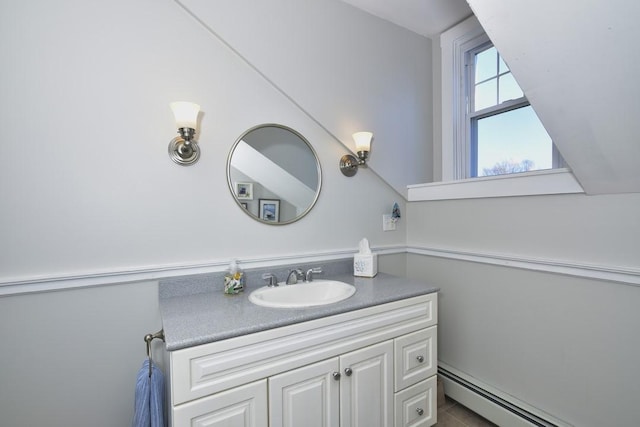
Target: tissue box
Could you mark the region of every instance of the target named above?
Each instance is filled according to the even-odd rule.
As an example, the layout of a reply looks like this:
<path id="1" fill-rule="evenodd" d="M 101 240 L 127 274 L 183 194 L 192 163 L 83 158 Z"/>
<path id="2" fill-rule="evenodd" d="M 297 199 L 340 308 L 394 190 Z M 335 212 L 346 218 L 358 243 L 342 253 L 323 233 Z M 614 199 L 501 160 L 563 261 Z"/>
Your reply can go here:
<path id="1" fill-rule="evenodd" d="M 354 276 L 367 277 L 374 277 L 377 273 L 377 254 L 369 254 L 365 255 L 355 254 L 354 257 Z"/>

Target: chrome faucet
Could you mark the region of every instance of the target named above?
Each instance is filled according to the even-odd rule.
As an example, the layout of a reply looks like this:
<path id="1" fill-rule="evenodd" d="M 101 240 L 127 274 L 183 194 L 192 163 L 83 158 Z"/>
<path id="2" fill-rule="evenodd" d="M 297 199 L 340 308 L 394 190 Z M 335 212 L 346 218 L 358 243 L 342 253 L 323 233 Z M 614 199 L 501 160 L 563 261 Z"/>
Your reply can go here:
<path id="1" fill-rule="evenodd" d="M 322 268 L 320 267 L 317 267 L 307 270 L 305 277 L 305 281 L 307 282 L 309 282 L 313 281 L 313 274 L 318 274 L 322 273 Z"/>
<path id="2" fill-rule="evenodd" d="M 304 276 L 303 272 L 299 269 L 292 269 L 294 270 L 290 270 L 287 277 L 286 282 L 287 285 L 299 283 L 298 282 L 299 279 L 304 279 L 305 276 Z"/>
<path id="3" fill-rule="evenodd" d="M 266 282 L 267 280 L 267 286 L 270 287 L 278 286 L 278 283 L 277 278 L 274 274 L 270 273 L 264 273 L 262 276 L 262 280 L 263 278 Z"/>

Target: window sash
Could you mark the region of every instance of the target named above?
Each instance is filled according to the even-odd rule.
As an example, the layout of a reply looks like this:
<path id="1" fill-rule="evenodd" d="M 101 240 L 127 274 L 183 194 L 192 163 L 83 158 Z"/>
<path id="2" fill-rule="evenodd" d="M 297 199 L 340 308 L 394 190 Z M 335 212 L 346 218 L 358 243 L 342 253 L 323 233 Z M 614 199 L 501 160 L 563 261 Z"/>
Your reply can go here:
<path id="1" fill-rule="evenodd" d="M 457 143 L 459 156 L 457 175 L 458 179 L 473 178 L 478 177 L 478 122 L 482 119 L 511 111 L 517 109 L 529 106 L 529 102 L 525 96 L 500 103 L 475 111 L 475 56 L 495 45 L 486 37 L 480 41 L 476 38 L 474 46 L 464 51 L 464 58 L 462 62 L 464 69 L 464 73 L 461 77 L 463 89 L 459 92 L 464 98 L 461 103 L 464 107 L 463 116 L 465 121 L 462 125 L 464 138 L 464 148 Z M 567 165 L 552 141 L 552 168 L 563 168 Z M 502 73 L 498 71 L 497 76 L 508 73 Z M 464 170 L 459 170 L 461 166 Z"/>
<path id="2" fill-rule="evenodd" d="M 514 100 L 510 100 L 498 105 L 486 108 L 476 112 L 468 113 L 465 123 L 468 128 L 468 133 L 467 144 L 469 148 L 466 169 L 469 175 L 465 178 L 478 177 L 478 122 L 482 119 L 511 111 L 517 109 L 529 106 L 528 100 L 524 97 Z M 555 153 L 555 146 L 552 147 Z"/>

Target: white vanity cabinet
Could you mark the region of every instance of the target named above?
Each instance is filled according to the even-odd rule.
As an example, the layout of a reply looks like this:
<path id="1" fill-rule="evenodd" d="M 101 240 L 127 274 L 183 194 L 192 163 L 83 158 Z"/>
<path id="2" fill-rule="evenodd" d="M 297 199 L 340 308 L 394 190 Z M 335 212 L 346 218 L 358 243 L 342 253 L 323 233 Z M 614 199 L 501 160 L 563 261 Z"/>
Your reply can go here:
<path id="1" fill-rule="evenodd" d="M 172 411 L 172 426 L 206 427 L 268 427 L 267 408 L 267 392 L 266 379 L 211 395 L 179 406 Z"/>
<path id="2" fill-rule="evenodd" d="M 344 355 L 340 357 L 340 363 L 343 376 L 340 381 L 340 426 L 349 427 L 365 426 L 380 427 L 393 427 L 393 342 L 389 341 L 366 347 Z"/>
<path id="3" fill-rule="evenodd" d="M 385 341 L 338 357 L 300 368 L 269 378 L 269 413 L 270 427 L 285 427 L 302 426 L 306 427 L 393 426 L 393 341 Z"/>
<path id="4" fill-rule="evenodd" d="M 437 293 L 424 295 L 188 348 L 169 352 L 169 411 L 172 426 L 282 427 L 405 427 L 430 426 L 436 423 Z"/>
<path id="5" fill-rule="evenodd" d="M 280 374 L 269 378 L 269 418 L 270 426 L 285 426 L 326 427 L 339 426 L 340 384 L 333 376 L 339 371 L 339 362 L 337 357 Z"/>

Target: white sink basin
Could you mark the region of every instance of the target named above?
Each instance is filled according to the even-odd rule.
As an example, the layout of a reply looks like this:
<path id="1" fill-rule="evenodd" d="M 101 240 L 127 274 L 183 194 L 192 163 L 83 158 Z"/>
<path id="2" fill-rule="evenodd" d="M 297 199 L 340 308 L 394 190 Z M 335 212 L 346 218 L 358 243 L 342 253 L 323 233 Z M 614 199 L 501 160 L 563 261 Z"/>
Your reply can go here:
<path id="1" fill-rule="evenodd" d="M 289 285 L 281 284 L 276 287 L 269 287 L 265 286 L 255 290 L 249 295 L 249 300 L 254 304 L 267 307 L 284 308 L 296 308 L 307 307 L 330 304 L 338 302 L 348 298 L 354 294 L 357 289 L 353 286 L 344 282 L 329 280 L 315 280 L 311 282 Z"/>

